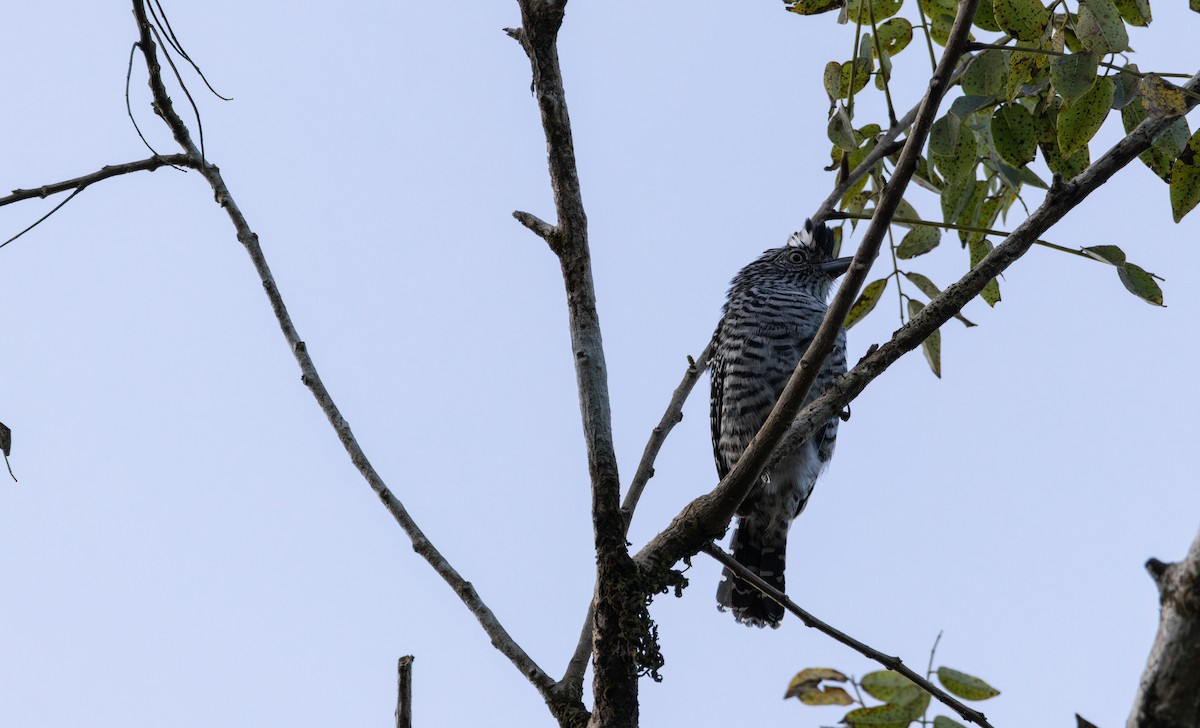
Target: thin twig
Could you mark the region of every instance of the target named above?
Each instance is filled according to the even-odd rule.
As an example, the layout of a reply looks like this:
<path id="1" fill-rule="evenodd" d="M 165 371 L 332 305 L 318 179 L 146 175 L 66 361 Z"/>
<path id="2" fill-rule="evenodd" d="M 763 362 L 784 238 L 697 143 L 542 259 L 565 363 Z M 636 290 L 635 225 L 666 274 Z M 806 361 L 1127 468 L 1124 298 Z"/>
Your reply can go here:
<path id="1" fill-rule="evenodd" d="M 891 221 L 895 224 L 915 225 L 969 232 L 1006 238 L 1012 233 L 1005 231 L 981 227 L 900 217 L 893 217 Z M 1089 255 L 1082 251 L 1041 240 L 1036 240 L 1035 244 L 1039 246 L 1070 254 L 1096 262 L 1103 262 L 1094 257 Z M 846 212 L 835 212 L 830 214 L 829 219 L 870 219 L 871 215 Z"/>
<path id="2" fill-rule="evenodd" d="M 44 215 L 39 218 L 33 223 L 15 235 L 0 244 L 0 249 L 21 237 L 25 234 L 44 221 L 64 206 L 87 187 L 85 186 L 80 186 L 73 191 L 70 195 Z"/>
<path id="3" fill-rule="evenodd" d="M 932 676 L 933 670 L 933 664 L 936 652 L 944 632 L 939 631 L 931 648 L 929 660 L 927 668 L 926 677 L 928 679 Z"/>
<path id="4" fill-rule="evenodd" d="M 902 675 L 916 684 L 940 702 L 956 712 L 965 720 L 986 728 L 992 728 L 983 713 L 969 708 L 906 666 L 899 657 L 885 654 L 822 621 L 796 604 L 783 593 L 773 588 L 756 574 L 724 552 L 721 548 L 710 542 L 705 544 L 702 550 L 771 599 L 799 618 L 806 626 L 817 630 L 889 669 Z"/>
<path id="5" fill-rule="evenodd" d="M 217 167 L 201 160 L 200 151 L 192 141 L 186 125 L 175 111 L 163 83 L 149 20 L 142 0 L 133 0 L 133 6 L 140 32 L 139 46 L 145 57 L 156 107 L 178 142 L 187 152 L 190 164 L 195 165 L 212 187 L 216 200 L 226 211 L 259 276 L 282 333 L 301 371 L 301 382 L 306 385 L 333 427 L 351 461 L 410 539 L 414 548 L 450 586 L 479 622 L 495 647 L 511 661 L 548 701 L 559 699 L 552 691 L 555 682 L 507 632 L 471 584 L 458 573 L 419 528 L 406 509 L 387 486 L 365 454 L 318 373 L 305 343 L 299 335 L 284 303 L 255 233 L 234 200 Z"/>
<path id="6" fill-rule="evenodd" d="M 648 482 L 654 475 L 654 463 L 667 437 L 675 426 L 682 420 L 682 407 L 700 377 L 701 373 L 707 369 L 712 350 L 711 342 L 696 359 L 689 358 L 689 364 L 680 383 L 674 391 L 666 409 L 658 424 L 652 431 L 621 507 L 627 533 L 634 512 Z"/>
<path id="7" fill-rule="evenodd" d="M 184 154 L 156 156 L 134 162 L 106 166 L 95 172 L 75 178 L 45 185 L 34 188 L 14 190 L 11 194 L 0 198 L 0 207 L 33 198 L 44 198 L 54 194 L 87 186 L 112 177 L 142 171 L 153 171 L 163 166 L 190 167 L 194 168 L 195 164 L 189 156 Z"/>

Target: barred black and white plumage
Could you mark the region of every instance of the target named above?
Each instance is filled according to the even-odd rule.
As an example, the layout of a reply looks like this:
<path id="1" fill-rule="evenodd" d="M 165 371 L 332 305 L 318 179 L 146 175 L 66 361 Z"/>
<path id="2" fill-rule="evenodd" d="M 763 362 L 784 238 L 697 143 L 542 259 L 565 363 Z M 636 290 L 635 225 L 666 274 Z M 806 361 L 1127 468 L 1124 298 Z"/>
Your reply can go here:
<path id="1" fill-rule="evenodd" d="M 833 259 L 833 234 L 826 226 L 806 222 L 805 229 L 793 235 L 786 246 L 766 251 L 734 277 L 715 336 L 712 359 L 711 420 L 715 459 L 719 477 L 725 477 L 765 421 L 818 328 L 827 309 L 826 300 L 834 280 L 848 269 L 851 258 Z M 814 435 L 786 455 L 754 486 L 738 509 L 738 518 L 731 544 L 734 559 L 783 592 L 786 543 L 790 524 L 803 510 L 817 478 L 832 457 L 838 424 L 836 416 Z M 731 610 L 738 621 L 749 625 L 778 627 L 784 613 L 783 608 L 726 570 L 717 593 L 718 607 Z M 833 379 L 846 371 L 844 329 L 809 393 L 807 402 L 819 396 Z"/>

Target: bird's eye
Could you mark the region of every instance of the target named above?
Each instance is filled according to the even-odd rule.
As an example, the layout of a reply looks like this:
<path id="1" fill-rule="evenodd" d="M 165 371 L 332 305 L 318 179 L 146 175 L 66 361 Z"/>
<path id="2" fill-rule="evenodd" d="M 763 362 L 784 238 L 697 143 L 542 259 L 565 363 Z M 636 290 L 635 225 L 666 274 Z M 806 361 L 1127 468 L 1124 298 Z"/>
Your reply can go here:
<path id="1" fill-rule="evenodd" d="M 806 262 L 806 257 L 801 251 L 793 251 L 787 254 L 787 261 L 794 264 L 801 264 Z"/>

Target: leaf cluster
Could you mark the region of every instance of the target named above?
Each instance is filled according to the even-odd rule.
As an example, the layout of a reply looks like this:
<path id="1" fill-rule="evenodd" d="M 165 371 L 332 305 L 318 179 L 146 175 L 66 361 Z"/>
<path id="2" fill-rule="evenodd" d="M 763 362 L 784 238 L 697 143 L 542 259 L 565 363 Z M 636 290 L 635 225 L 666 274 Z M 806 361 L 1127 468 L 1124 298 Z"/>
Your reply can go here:
<path id="1" fill-rule="evenodd" d="M 902 201 L 892 224 L 905 229 L 899 243 L 891 242 L 892 273 L 867 285 L 846 320 L 848 329 L 872 311 L 894 278 L 902 324 L 926 305 L 905 292 L 906 283 L 930 298 L 940 291 L 928 276 L 899 266 L 939 248 L 944 232 L 957 232 L 967 268 L 973 268 L 994 248 L 990 238 L 1008 234 L 996 229 L 1031 190 L 1048 190 L 1047 178 L 1066 181 L 1082 173 L 1091 163 L 1089 144 L 1113 111 L 1119 111 L 1127 133 L 1149 116 L 1176 119 L 1139 159 L 1168 185 L 1172 215 L 1177 222 L 1200 203 L 1200 131 L 1193 135 L 1185 118 L 1190 94 L 1156 74 L 1142 72 L 1130 61 L 1129 28 L 1148 26 L 1153 16 L 1147 0 L 982 0 L 973 24 L 971 42 L 953 77 L 960 93 L 947 96 L 948 108 L 934 123 L 913 180 L 939 200 L 940 220 L 924 220 L 909 201 Z M 827 62 L 822 81 L 830 103 L 828 136 L 832 143 L 830 169 L 842 174 L 857 167 L 875 147 L 885 127 L 876 121 L 857 126 L 854 100 L 871 82 L 886 95 L 890 119 L 895 120 L 889 88 L 893 58 L 910 47 L 915 33 L 923 33 L 932 62 L 934 44 L 945 45 L 958 6 L 955 0 L 890 0 L 799 0 L 787 3 L 788 10 L 805 16 L 839 10 L 838 21 L 855 27 L 852 58 Z M 1149 303 L 1162 306 L 1162 294 L 1153 275 L 1125 260 L 1125 253 L 1111 244 L 1071 248 L 1042 243 L 1052 248 L 1114 265 L 1125 288 Z M 851 185 L 839 202 L 840 216 L 853 222 L 868 217 L 899 155 L 897 151 Z M 940 331 L 922 346 L 933 373 L 940 377 Z M 991 307 L 1001 301 L 1000 283 L 993 279 L 979 296 Z M 1093 254 L 1098 248 L 1113 251 L 1109 257 Z"/>
<path id="2" fill-rule="evenodd" d="M 853 728 L 906 728 L 915 721 L 938 728 L 964 728 L 961 723 L 940 714 L 929 721 L 925 718 L 931 701 L 930 694 L 906 677 L 889 670 L 869 672 L 857 681 L 832 668 L 806 668 L 795 675 L 789 684 L 785 698 L 795 697 L 806 705 L 860 706 L 846 713 L 839 721 Z M 946 691 L 961 699 L 973 701 L 985 700 L 1000 695 L 998 691 L 980 678 L 946 667 L 939 667 L 936 672 L 938 680 Z M 849 683 L 858 697 L 854 697 L 845 689 L 836 685 L 823 685 L 824 682 Z M 864 693 L 879 702 L 871 705 L 862 697 Z"/>

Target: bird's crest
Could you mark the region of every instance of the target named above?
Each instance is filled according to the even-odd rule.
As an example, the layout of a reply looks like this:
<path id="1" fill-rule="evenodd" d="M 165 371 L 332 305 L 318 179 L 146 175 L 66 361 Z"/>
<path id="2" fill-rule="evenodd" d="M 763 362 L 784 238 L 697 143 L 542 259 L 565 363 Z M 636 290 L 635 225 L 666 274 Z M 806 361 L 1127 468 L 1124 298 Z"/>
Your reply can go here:
<path id="1" fill-rule="evenodd" d="M 792 234 L 788 239 L 787 246 L 792 247 L 804 247 L 817 251 L 825 259 L 831 259 L 833 255 L 834 239 L 833 232 L 824 224 L 814 225 L 811 220 L 807 218 L 803 229 Z"/>

